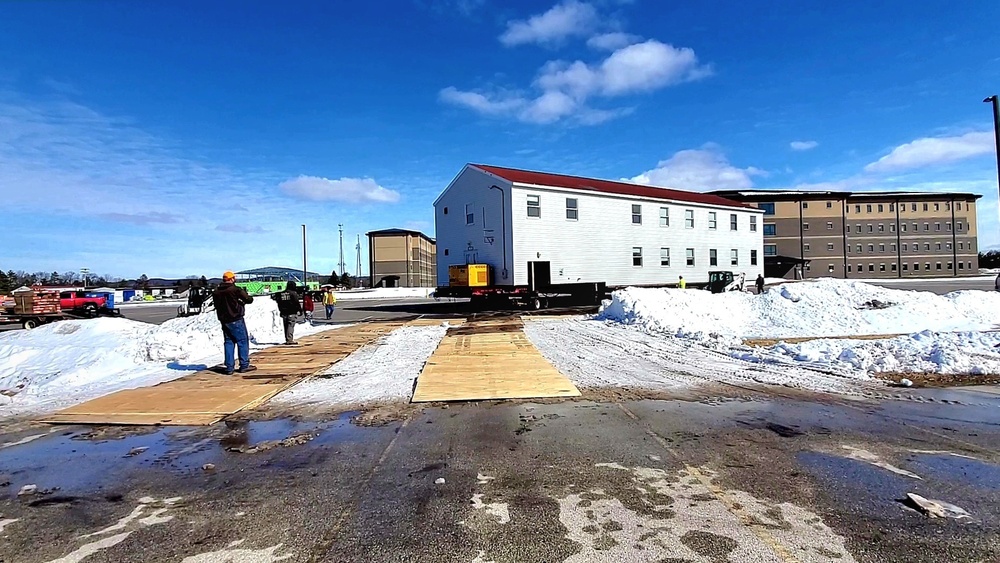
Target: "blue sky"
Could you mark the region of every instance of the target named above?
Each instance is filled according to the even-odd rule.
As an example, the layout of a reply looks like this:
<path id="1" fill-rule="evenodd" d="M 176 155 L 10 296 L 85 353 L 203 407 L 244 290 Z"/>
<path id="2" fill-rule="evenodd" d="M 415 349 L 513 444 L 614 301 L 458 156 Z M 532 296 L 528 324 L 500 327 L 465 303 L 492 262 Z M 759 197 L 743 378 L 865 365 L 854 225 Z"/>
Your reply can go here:
<path id="1" fill-rule="evenodd" d="M 216 275 L 227 269 L 301 264 L 300 224 L 309 225 L 309 270 L 330 271 L 338 261 L 337 224 L 344 223 L 346 264 L 354 272 L 354 238 L 370 229 L 408 226 L 433 234 L 432 200 L 469 161 L 702 190 L 739 188 L 942 189 L 980 193 L 980 247 L 1000 246 L 991 113 L 982 98 L 1000 92 L 1000 2 L 789 2 L 764 8 L 753 2 L 577 1 L 401 0 L 394 2 L 0 2 L 0 203 L 4 209 L 0 268 L 45 271 L 82 269 L 126 277 Z"/>

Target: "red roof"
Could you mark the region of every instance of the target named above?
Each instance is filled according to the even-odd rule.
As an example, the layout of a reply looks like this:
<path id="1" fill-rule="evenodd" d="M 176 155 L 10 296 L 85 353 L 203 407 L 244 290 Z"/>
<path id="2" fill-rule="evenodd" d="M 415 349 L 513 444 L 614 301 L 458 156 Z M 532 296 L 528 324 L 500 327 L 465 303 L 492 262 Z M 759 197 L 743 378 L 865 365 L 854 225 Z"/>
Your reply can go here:
<path id="1" fill-rule="evenodd" d="M 712 205 L 732 207 L 752 208 L 752 206 L 711 194 L 694 192 L 628 183 L 565 175 L 539 172 L 485 165 L 472 164 L 472 166 L 505 179 L 513 183 L 528 184 L 640 197 L 673 200 Z"/>

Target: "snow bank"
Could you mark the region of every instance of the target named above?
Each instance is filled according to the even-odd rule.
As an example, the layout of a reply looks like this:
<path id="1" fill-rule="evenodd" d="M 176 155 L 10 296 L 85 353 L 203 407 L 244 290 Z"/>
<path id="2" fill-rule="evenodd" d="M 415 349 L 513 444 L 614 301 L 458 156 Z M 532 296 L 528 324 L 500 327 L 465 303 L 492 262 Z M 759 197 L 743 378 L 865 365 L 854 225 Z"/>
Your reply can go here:
<path id="1" fill-rule="evenodd" d="M 768 289 L 761 295 L 738 292 L 715 294 L 699 290 L 629 288 L 615 292 L 611 300 L 603 305 L 598 318 L 637 326 L 643 330 L 688 337 L 714 333 L 722 336 L 775 338 L 801 336 L 835 336 L 908 333 L 927 330 L 942 331 L 975 331 L 995 328 L 1000 319 L 1000 292 L 969 290 L 940 295 L 933 293 L 893 289 L 851 281 L 824 279 L 817 281 L 782 285 Z M 873 301 L 890 304 L 885 309 L 871 308 Z"/>
<path id="2" fill-rule="evenodd" d="M 340 291 L 334 292 L 338 301 L 342 300 L 385 299 L 426 298 L 434 292 L 435 288 L 422 288 L 401 287 L 397 288 L 380 288 Z"/>
<path id="3" fill-rule="evenodd" d="M 106 318 L 61 321 L 31 330 L 0 333 L 0 416 L 52 410 L 77 403 L 118 390 L 152 385 L 180 377 L 187 373 L 220 363 L 223 358 L 223 337 L 214 312 L 194 317 L 172 319 L 158 326 L 122 318 Z M 274 302 L 268 299 L 259 299 L 246 307 L 246 320 L 251 336 L 251 349 L 258 350 L 283 341 L 283 327 Z M 318 327 L 300 324 L 296 328 L 296 336 L 303 336 L 335 327 L 329 325 Z"/>
<path id="4" fill-rule="evenodd" d="M 742 360 L 767 363 L 799 362 L 809 365 L 842 367 L 876 373 L 887 372 L 960 374 L 1000 374 L 1000 355 L 995 347 L 1000 345 L 1000 332 L 974 332 L 938 333 L 924 331 L 918 333 L 882 340 L 822 339 L 793 344 L 781 342 L 771 347 L 733 350 L 731 355 Z"/>

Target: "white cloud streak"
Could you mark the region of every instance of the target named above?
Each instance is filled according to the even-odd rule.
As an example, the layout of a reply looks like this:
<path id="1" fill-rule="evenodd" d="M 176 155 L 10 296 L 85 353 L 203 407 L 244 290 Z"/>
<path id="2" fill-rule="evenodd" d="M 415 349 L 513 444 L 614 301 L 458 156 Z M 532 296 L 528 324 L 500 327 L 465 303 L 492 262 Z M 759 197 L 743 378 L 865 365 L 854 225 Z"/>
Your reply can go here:
<path id="1" fill-rule="evenodd" d="M 627 180 L 640 184 L 702 192 L 716 190 L 748 189 L 754 186 L 753 177 L 767 174 L 756 167 L 738 168 L 729 163 L 725 156 L 712 145 L 699 149 L 680 150 L 668 159 L 659 162 L 655 168 Z"/>
<path id="2" fill-rule="evenodd" d="M 890 153 L 867 165 L 863 170 L 873 173 L 893 172 L 953 162 L 993 153 L 994 149 L 994 138 L 992 132 L 971 132 L 958 136 L 921 138 L 894 148 Z"/>
<path id="3" fill-rule="evenodd" d="M 587 41 L 587 45 L 592 48 L 600 50 L 614 51 L 641 41 L 643 39 L 639 36 L 622 32 L 610 32 L 592 36 Z"/>
<path id="4" fill-rule="evenodd" d="M 400 197 L 398 192 L 380 186 L 372 178 L 342 178 L 334 180 L 312 176 L 300 176 L 282 183 L 278 186 L 284 193 L 292 197 L 313 201 L 334 201 L 353 204 L 364 203 L 394 203 L 399 201 Z"/>
<path id="5" fill-rule="evenodd" d="M 541 14 L 535 15 L 526 20 L 509 21 L 506 29 L 499 39 L 502 44 L 509 47 L 527 44 L 556 45 L 570 37 L 587 35 L 593 30 L 598 22 L 597 10 L 590 4 L 573 0 L 566 0 Z"/>
<path id="6" fill-rule="evenodd" d="M 809 140 L 811 141 L 792 141 L 790 144 L 790 148 L 795 151 L 807 151 L 815 148 L 820 144 L 816 141 Z"/>

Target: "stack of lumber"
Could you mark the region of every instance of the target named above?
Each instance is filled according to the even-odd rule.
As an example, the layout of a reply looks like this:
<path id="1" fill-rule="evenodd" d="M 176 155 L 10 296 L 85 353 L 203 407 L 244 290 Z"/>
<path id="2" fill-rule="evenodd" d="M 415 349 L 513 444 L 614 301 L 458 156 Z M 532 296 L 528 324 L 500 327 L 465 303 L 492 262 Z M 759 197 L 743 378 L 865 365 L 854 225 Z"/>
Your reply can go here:
<path id="1" fill-rule="evenodd" d="M 14 296 L 15 305 L 14 310 L 14 314 L 25 315 L 54 314 L 60 312 L 60 297 L 58 291 L 46 290 L 30 290 L 26 291 L 15 291 Z"/>

